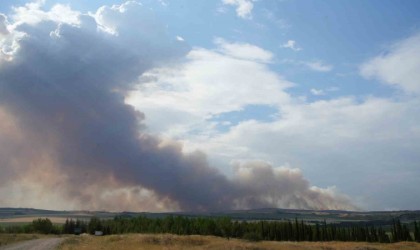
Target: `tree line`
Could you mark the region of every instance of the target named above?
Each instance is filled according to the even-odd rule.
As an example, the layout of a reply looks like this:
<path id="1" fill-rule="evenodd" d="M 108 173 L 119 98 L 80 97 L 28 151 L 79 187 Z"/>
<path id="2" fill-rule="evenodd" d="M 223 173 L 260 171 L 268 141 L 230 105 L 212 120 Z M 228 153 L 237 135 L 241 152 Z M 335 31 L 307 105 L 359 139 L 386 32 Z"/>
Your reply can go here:
<path id="1" fill-rule="evenodd" d="M 38 219 L 27 225 L 21 226 L 9 226 L 4 228 L 0 228 L 0 232 L 9 233 L 28 233 L 61 234 L 86 233 L 93 234 L 97 231 L 101 231 L 105 234 L 148 233 L 166 233 L 182 235 L 212 235 L 228 238 L 239 238 L 256 241 L 262 240 L 277 241 L 352 241 L 375 242 L 386 243 L 404 241 L 415 241 L 420 242 L 420 222 L 415 222 L 411 225 L 401 223 L 398 219 L 394 220 L 391 226 L 386 228 L 356 224 L 349 226 L 342 226 L 338 224 L 322 222 L 312 223 L 306 223 L 302 220 L 276 221 L 234 221 L 226 217 L 220 218 L 200 217 L 194 218 L 178 216 L 169 216 L 162 218 L 150 218 L 143 216 L 130 218 L 122 217 L 118 217 L 102 220 L 96 217 L 92 217 L 89 221 L 68 219 L 64 224 L 60 225 L 53 224 L 48 218 L 44 219 Z"/>

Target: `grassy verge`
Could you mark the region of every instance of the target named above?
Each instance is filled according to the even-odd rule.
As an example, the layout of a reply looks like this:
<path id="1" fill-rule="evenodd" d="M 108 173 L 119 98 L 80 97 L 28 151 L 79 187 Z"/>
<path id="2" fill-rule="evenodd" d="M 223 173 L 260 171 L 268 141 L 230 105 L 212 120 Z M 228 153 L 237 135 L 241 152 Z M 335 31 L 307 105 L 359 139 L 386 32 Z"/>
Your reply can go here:
<path id="1" fill-rule="evenodd" d="M 22 241 L 37 239 L 41 238 L 45 238 L 47 236 L 35 234 L 0 234 L 0 246 L 11 244 Z"/>
<path id="2" fill-rule="evenodd" d="M 104 249 L 124 249 L 129 250 L 136 249 L 140 250 L 171 249 L 176 250 L 187 249 L 218 249 L 225 250 L 229 249 L 242 250 L 278 249 L 305 250 L 371 250 L 420 249 L 420 243 L 404 242 L 393 244 L 365 243 L 351 242 L 256 242 L 249 242 L 242 240 L 234 239 L 228 240 L 223 238 L 210 236 L 181 236 L 165 234 L 161 235 L 135 234 L 128 234 L 126 235 L 115 235 L 99 237 L 91 236 L 73 236 L 66 239 L 59 248 L 61 250 L 66 250 L 87 249 L 91 250 Z"/>

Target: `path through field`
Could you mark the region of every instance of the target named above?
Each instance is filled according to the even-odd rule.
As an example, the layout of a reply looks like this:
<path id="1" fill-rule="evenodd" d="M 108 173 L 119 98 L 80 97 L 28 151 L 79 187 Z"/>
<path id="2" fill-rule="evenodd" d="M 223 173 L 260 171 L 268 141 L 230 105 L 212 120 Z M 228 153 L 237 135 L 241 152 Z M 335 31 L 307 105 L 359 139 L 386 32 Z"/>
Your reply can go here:
<path id="1" fill-rule="evenodd" d="M 65 239 L 63 238 L 46 238 L 44 239 L 39 239 L 21 242 L 1 247 L 0 246 L 0 250 L 52 250 L 56 249 L 59 244 Z"/>

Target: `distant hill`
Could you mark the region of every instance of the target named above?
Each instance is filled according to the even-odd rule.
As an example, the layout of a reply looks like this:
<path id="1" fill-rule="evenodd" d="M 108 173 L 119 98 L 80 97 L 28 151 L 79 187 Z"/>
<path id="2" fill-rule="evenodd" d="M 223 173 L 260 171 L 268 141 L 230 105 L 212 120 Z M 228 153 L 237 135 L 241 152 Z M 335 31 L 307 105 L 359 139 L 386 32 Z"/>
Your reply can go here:
<path id="1" fill-rule="evenodd" d="M 88 219 L 94 216 L 104 219 L 110 219 L 116 216 L 129 217 L 144 216 L 152 218 L 158 218 L 172 215 L 175 216 L 200 217 L 220 217 L 227 216 L 234 220 L 292 220 L 296 219 L 306 221 L 310 223 L 314 223 L 325 220 L 329 223 L 337 223 L 342 224 L 353 223 L 357 223 L 379 225 L 387 225 L 392 224 L 392 220 L 396 218 L 405 223 L 409 223 L 415 220 L 420 221 L 420 210 L 414 211 L 371 211 L 367 212 L 355 211 L 327 210 L 309 210 L 289 209 L 267 208 L 244 210 L 232 210 L 213 212 L 177 212 L 159 213 L 137 212 L 117 212 L 95 211 L 62 211 L 46 210 L 27 208 L 0 208 L 0 220 L 19 218 L 47 217 L 52 218 L 61 218 Z"/>

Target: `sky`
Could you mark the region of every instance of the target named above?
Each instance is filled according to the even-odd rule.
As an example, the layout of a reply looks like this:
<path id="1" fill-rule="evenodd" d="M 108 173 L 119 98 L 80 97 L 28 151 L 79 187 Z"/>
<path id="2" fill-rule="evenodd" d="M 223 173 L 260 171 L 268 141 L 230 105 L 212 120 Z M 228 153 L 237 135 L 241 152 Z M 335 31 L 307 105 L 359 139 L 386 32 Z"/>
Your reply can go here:
<path id="1" fill-rule="evenodd" d="M 184 0 L 104 1 L 60 0 L 16 1 L 4 0 L 0 6 L 0 136 L 0 207 L 30 207 L 54 209 L 89 209 L 145 211 L 214 210 L 268 207 L 314 209 L 382 210 L 419 209 L 418 186 L 420 179 L 420 8 L 420 1 L 362 0 L 347 1 L 251 0 L 218 0 L 200 1 Z"/>

